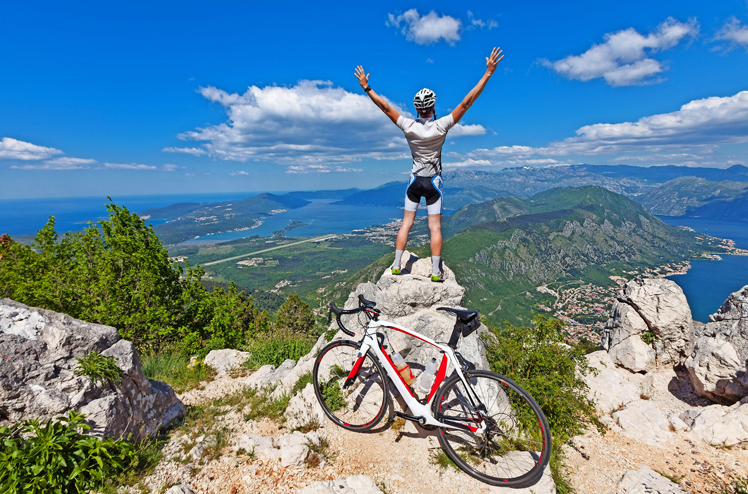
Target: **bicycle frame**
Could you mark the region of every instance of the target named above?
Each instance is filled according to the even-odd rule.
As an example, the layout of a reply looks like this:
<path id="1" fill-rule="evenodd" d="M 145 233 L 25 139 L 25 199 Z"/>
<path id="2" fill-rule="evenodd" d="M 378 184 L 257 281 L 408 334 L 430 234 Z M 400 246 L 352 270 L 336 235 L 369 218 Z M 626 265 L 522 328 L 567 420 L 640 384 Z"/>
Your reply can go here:
<path id="1" fill-rule="evenodd" d="M 440 343 L 409 329 L 388 321 L 380 320 L 370 320 L 361 343 L 357 360 L 348 376 L 348 380 L 354 379 L 358 372 L 368 350 L 372 350 L 414 417 L 423 425 L 454 429 L 467 430 L 479 434 L 484 432 L 487 426 L 485 420 L 481 418 L 479 426 L 474 423 L 469 425 L 453 420 L 448 420 L 441 422 L 435 418 L 431 412 L 431 407 L 437 391 L 446 377 L 447 369 L 450 363 L 468 391 L 468 398 L 473 402 L 473 406 L 478 410 L 480 401 L 464 375 L 453 350 L 448 344 Z M 437 348 L 443 355 L 433 384 L 425 404 L 420 402 L 405 382 L 387 353 L 381 346 L 376 336 L 379 328 L 389 328 L 420 340 Z"/>

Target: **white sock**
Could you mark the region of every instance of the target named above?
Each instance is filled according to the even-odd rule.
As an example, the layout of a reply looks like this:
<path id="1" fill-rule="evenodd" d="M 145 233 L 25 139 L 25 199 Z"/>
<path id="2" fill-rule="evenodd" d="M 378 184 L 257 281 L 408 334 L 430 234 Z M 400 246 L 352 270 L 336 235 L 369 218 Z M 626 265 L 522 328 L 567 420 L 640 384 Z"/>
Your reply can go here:
<path id="1" fill-rule="evenodd" d="M 393 265 L 393 267 L 400 269 L 401 259 L 402 255 L 404 251 L 402 250 L 396 250 L 395 253 L 395 259 Z"/>
<path id="2" fill-rule="evenodd" d="M 432 256 L 432 273 L 436 275 L 442 274 L 441 273 L 440 265 L 441 257 L 439 256 Z"/>

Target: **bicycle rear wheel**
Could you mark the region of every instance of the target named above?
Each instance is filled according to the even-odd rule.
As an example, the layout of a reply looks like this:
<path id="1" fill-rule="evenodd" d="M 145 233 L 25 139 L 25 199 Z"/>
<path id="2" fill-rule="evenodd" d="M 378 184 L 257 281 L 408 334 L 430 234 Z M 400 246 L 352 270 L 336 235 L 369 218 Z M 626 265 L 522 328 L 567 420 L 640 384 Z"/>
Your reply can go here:
<path id="1" fill-rule="evenodd" d="M 520 488 L 534 485 L 540 478 L 550 458 L 551 446 L 550 430 L 546 419 L 540 408 L 528 393 L 514 382 L 496 373 L 484 371 L 469 371 L 464 374 L 481 403 L 473 403 L 462 381 L 455 375 L 445 382 L 438 391 L 434 403 L 434 414 L 437 420 L 451 419 L 475 429 L 484 418 L 488 426 L 483 433 L 460 429 L 438 428 L 438 437 L 441 447 L 451 460 L 465 472 L 485 483 L 507 487 Z"/>
<path id="2" fill-rule="evenodd" d="M 388 383 L 380 364 L 370 351 L 360 359 L 359 353 L 360 344 L 347 340 L 336 340 L 324 347 L 315 361 L 313 372 L 313 383 L 316 396 L 326 415 L 339 426 L 352 431 L 363 432 L 376 426 L 386 413 L 388 396 Z M 353 366 L 359 366 L 355 376 L 349 379 Z"/>

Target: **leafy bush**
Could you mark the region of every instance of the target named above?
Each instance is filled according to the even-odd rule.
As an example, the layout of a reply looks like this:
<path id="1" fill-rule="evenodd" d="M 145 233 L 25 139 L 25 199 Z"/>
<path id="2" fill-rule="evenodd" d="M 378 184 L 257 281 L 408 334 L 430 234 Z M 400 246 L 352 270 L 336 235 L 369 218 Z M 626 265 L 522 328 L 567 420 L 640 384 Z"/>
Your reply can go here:
<path id="1" fill-rule="evenodd" d="M 110 214 L 108 219 L 89 224 L 83 231 L 57 235 L 54 217 L 37 233 L 31 247 L 18 244 L 6 235 L 0 242 L 0 297 L 8 297 L 25 304 L 65 313 L 79 319 L 116 327 L 123 338 L 131 339 L 139 349 L 149 346 L 179 345 L 184 353 L 204 355 L 213 348 L 239 347 L 257 331 L 267 329 L 269 318 L 256 310 L 251 297 L 245 297 L 232 282 L 227 290 L 219 289 L 209 292 L 201 282 L 204 275 L 203 268 L 182 265 L 170 260 L 167 252 L 152 229 L 136 214 L 110 203 L 106 206 Z"/>
<path id="2" fill-rule="evenodd" d="M 654 344 L 655 342 L 660 340 L 660 339 L 650 328 L 639 335 L 643 342 L 650 346 Z"/>
<path id="3" fill-rule="evenodd" d="M 189 358 L 175 350 L 165 349 L 157 352 L 147 351 L 141 355 L 142 369 L 146 377 L 169 384 L 179 393 L 186 391 L 198 386 L 199 383 L 212 380 L 217 372 L 212 367 L 204 365 L 200 359 L 192 366 Z"/>
<path id="4" fill-rule="evenodd" d="M 243 364 L 250 368 L 258 368 L 264 365 L 269 365 L 279 366 L 287 359 L 292 359 L 297 361 L 311 350 L 315 342 L 313 338 L 304 334 L 296 334 L 285 331 L 277 331 L 259 335 L 249 343 L 246 349 L 251 353 L 251 357 Z"/>
<path id="5" fill-rule="evenodd" d="M 280 308 L 277 315 L 276 322 L 276 327 L 281 330 L 287 331 L 293 333 L 310 334 L 314 331 L 315 321 L 314 313 L 310 309 L 309 305 L 301 300 L 298 295 L 291 294 Z"/>
<path id="6" fill-rule="evenodd" d="M 584 345 L 570 346 L 566 344 L 561 321 L 539 314 L 534 320 L 535 325 L 531 327 L 516 327 L 508 323 L 501 329 L 489 326 L 490 332 L 484 336 L 486 343 L 486 355 L 492 371 L 502 374 L 520 384 L 538 403 L 548 420 L 553 438 L 553 448 L 551 452 L 551 469 L 560 493 L 571 491 L 564 476 L 561 446 L 571 437 L 583 432 L 585 424 L 594 423 L 602 430 L 603 425 L 598 422 L 594 403 L 587 398 L 587 385 L 579 376 L 589 372 Z"/>
<path id="7" fill-rule="evenodd" d="M 153 468 L 160 458 L 160 444 L 154 441 L 135 444 L 124 441 L 115 441 L 110 438 L 103 440 L 81 434 L 91 428 L 83 422 L 83 415 L 71 411 L 67 417 L 49 421 L 43 426 L 35 419 L 9 427 L 0 427 L 0 483 L 0 492 L 47 493 L 80 493 L 92 490 L 101 490 L 113 485 L 132 482 L 133 478 Z"/>
<path id="8" fill-rule="evenodd" d="M 90 376 L 95 385 L 97 381 L 104 385 L 109 382 L 114 383 L 121 384 L 122 380 L 122 373 L 118 366 L 118 362 L 116 358 L 111 356 L 104 356 L 95 350 L 78 359 L 75 374 L 78 375 Z"/>

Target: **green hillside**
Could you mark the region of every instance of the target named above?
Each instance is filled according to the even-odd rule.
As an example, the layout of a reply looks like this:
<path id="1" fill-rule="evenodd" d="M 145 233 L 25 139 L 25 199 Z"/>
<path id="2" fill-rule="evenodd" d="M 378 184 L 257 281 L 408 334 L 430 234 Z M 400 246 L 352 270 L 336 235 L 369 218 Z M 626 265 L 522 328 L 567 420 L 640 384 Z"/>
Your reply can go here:
<path id="1" fill-rule="evenodd" d="M 609 276 L 687 259 L 704 251 L 706 247 L 697 240 L 695 234 L 669 226 L 626 197 L 595 186 L 576 188 L 557 188 L 537 194 L 524 202 L 529 213 L 470 226 L 445 242 L 443 256 L 457 275 L 459 282 L 468 288 L 466 305 L 479 309 L 496 321 L 507 320 L 514 323 L 527 323 L 541 303 L 548 304 L 554 300 L 550 295 L 538 292 L 536 288 L 546 283 L 581 280 L 603 286 L 611 283 Z"/>
<path id="2" fill-rule="evenodd" d="M 742 219 L 748 219 L 748 183 L 735 181 L 710 181 L 703 178 L 693 177 L 683 177 L 665 183 L 658 187 L 642 194 L 638 200 L 654 214 L 673 216 L 695 216 L 711 218 Z"/>
<path id="3" fill-rule="evenodd" d="M 154 226 L 154 230 L 162 242 L 166 244 L 176 244 L 188 239 L 217 233 L 244 229 L 248 230 L 257 225 L 265 218 L 279 211 L 299 208 L 309 204 L 308 200 L 288 195 L 280 196 L 268 193 L 264 193 L 253 197 L 237 201 L 227 201 L 212 203 L 182 203 L 160 208 L 149 209 L 138 213 L 141 217 L 148 219 L 162 219 L 171 220 L 166 223 Z"/>

